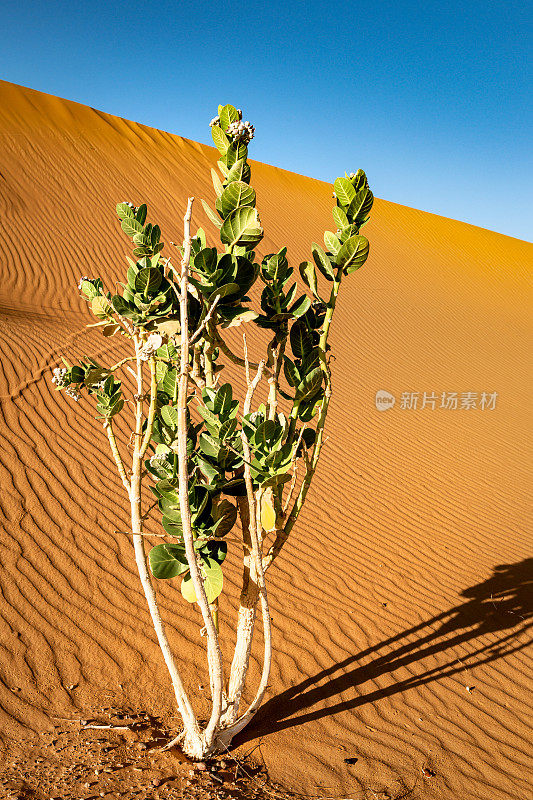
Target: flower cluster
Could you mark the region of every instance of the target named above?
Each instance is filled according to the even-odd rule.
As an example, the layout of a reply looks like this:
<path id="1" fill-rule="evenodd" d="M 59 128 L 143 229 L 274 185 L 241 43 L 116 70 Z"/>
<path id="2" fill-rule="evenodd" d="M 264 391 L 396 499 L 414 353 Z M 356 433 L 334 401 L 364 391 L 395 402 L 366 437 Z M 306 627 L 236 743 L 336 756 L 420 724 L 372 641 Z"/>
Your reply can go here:
<path id="1" fill-rule="evenodd" d="M 138 209 L 134 204 L 129 201 L 123 201 L 123 205 L 127 205 L 128 206 L 132 209 L 134 213 L 136 213 Z"/>
<path id="2" fill-rule="evenodd" d="M 248 121 L 239 120 L 231 123 L 228 127 L 226 132 L 233 137 L 234 141 L 239 141 L 243 144 L 248 144 L 254 136 L 255 132 L 255 127 Z"/>
<path id="3" fill-rule="evenodd" d="M 53 371 L 52 383 L 56 385 L 58 389 L 65 387 L 65 377 L 68 371 L 66 368 L 57 367 Z"/>
<path id="4" fill-rule="evenodd" d="M 65 393 L 77 402 L 80 398 L 81 396 L 80 394 L 75 388 L 71 387 L 67 387 L 65 391 Z"/>
<path id="5" fill-rule="evenodd" d="M 151 333 L 148 337 L 139 354 L 140 361 L 146 361 L 161 347 L 163 340 L 161 335 L 156 333 Z"/>
<path id="6" fill-rule="evenodd" d="M 220 124 L 220 117 L 217 115 L 210 121 L 209 126 L 212 127 L 219 126 Z"/>

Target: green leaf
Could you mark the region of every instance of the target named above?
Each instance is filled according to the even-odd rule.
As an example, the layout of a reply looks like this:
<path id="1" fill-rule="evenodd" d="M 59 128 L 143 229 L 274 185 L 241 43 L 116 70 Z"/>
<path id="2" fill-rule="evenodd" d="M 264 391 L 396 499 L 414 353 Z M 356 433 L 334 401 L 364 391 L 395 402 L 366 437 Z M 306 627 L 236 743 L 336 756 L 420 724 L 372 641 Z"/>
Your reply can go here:
<path id="1" fill-rule="evenodd" d="M 218 126 L 213 126 L 211 129 L 211 133 L 213 141 L 216 147 L 223 157 L 226 153 L 230 144 L 230 142 L 228 138 L 222 129 Z"/>
<path id="2" fill-rule="evenodd" d="M 166 479 L 159 480 L 153 488 L 158 497 L 165 497 L 169 499 L 176 500 L 178 497 L 178 487 L 176 481 L 165 478 Z"/>
<path id="3" fill-rule="evenodd" d="M 241 181 L 234 181 L 227 186 L 220 198 L 220 205 L 222 213 L 225 218 L 233 211 L 241 207 L 254 207 L 256 202 L 256 194 L 253 188 Z"/>
<path id="4" fill-rule="evenodd" d="M 344 210 L 340 206 L 335 206 L 332 211 L 333 218 L 338 228 L 342 230 L 345 227 L 349 225 L 349 221 L 347 216 Z"/>
<path id="5" fill-rule="evenodd" d="M 250 179 L 251 173 L 250 167 L 246 162 L 244 158 L 238 158 L 228 172 L 226 180 L 229 182 L 241 181 L 248 183 Z"/>
<path id="6" fill-rule="evenodd" d="M 226 420 L 221 426 L 218 437 L 221 442 L 223 442 L 234 435 L 237 425 L 237 420 L 234 418 Z"/>
<path id="7" fill-rule="evenodd" d="M 303 359 L 306 355 L 310 353 L 313 348 L 312 338 L 304 322 L 297 320 L 292 326 L 290 332 L 290 340 L 292 352 L 296 358 Z"/>
<path id="8" fill-rule="evenodd" d="M 253 437 L 254 441 L 257 446 L 262 447 L 265 451 L 273 446 L 273 441 L 278 431 L 278 424 L 273 420 L 265 420 L 264 422 L 260 423 Z"/>
<path id="9" fill-rule="evenodd" d="M 152 294 L 158 289 L 162 282 L 162 274 L 158 268 L 147 267 L 140 270 L 135 279 L 135 291 L 142 293 L 146 292 Z"/>
<path id="10" fill-rule="evenodd" d="M 219 596 L 223 588 L 223 574 L 222 569 L 215 559 L 207 558 L 202 560 L 200 571 L 203 577 L 203 582 L 208 602 L 211 603 Z M 192 579 L 189 572 L 182 581 L 181 588 L 182 595 L 187 602 L 192 603 L 197 601 Z"/>
<path id="11" fill-rule="evenodd" d="M 348 216 L 352 219 L 358 221 L 364 219 L 370 211 L 372 207 L 374 198 L 371 190 L 367 187 L 362 187 L 355 195 L 347 211 Z"/>
<path id="12" fill-rule="evenodd" d="M 217 391 L 213 404 L 213 412 L 219 416 L 225 416 L 230 411 L 233 399 L 232 392 L 232 387 L 230 383 L 225 383 Z"/>
<path id="13" fill-rule="evenodd" d="M 201 570 L 205 577 L 204 580 L 204 586 L 206 593 L 208 602 L 211 603 L 221 594 L 223 587 L 223 572 L 219 563 L 214 558 L 209 558 L 205 559 L 202 559 Z"/>
<path id="14" fill-rule="evenodd" d="M 310 288 L 314 296 L 318 298 L 318 288 L 316 272 L 314 267 L 309 261 L 305 261 L 300 264 L 299 269 L 302 279 L 308 288 Z"/>
<path id="15" fill-rule="evenodd" d="M 112 304 L 115 311 L 120 315 L 126 317 L 131 317 L 135 312 L 126 300 L 119 295 L 115 295 L 112 299 Z"/>
<path id="16" fill-rule="evenodd" d="M 124 218 L 121 223 L 121 226 L 124 232 L 131 238 L 137 233 L 143 233 L 143 225 L 134 218 Z"/>
<path id="17" fill-rule="evenodd" d="M 165 405 L 161 409 L 161 416 L 164 422 L 167 426 L 173 430 L 177 429 L 178 417 L 178 410 L 176 406 Z"/>
<path id="18" fill-rule="evenodd" d="M 230 170 L 227 180 L 230 181 L 240 178 L 233 178 L 231 174 L 231 168 L 237 164 L 242 162 L 241 174 L 243 177 L 248 169 L 249 172 L 249 168 L 245 164 L 247 156 L 247 149 L 246 145 L 233 142 L 230 145 L 226 153 L 225 158 L 226 163 Z M 243 181 L 248 182 L 244 176 Z"/>
<path id="19" fill-rule="evenodd" d="M 177 373 L 176 369 L 168 369 L 161 384 L 161 389 L 167 394 L 171 397 L 174 397 L 177 384 Z"/>
<path id="20" fill-rule="evenodd" d="M 132 208 L 126 203 L 119 203 L 116 207 L 117 214 L 121 220 L 126 219 L 132 218 L 135 216 Z"/>
<path id="21" fill-rule="evenodd" d="M 197 253 L 197 254 L 194 258 L 193 268 L 198 271 L 208 275 L 210 275 L 216 271 L 217 265 L 217 253 L 216 248 L 204 248 Z"/>
<path id="22" fill-rule="evenodd" d="M 224 189 L 221 181 L 220 180 L 219 176 L 215 170 L 211 167 L 211 173 L 213 185 L 218 198 L 223 193 Z"/>
<path id="23" fill-rule="evenodd" d="M 94 315 L 99 319 L 106 319 L 109 315 L 112 310 L 112 308 L 109 302 L 106 297 L 100 295 L 95 297 L 91 301 L 91 309 Z"/>
<path id="24" fill-rule="evenodd" d="M 239 290 L 239 285 L 235 283 L 229 283 L 215 289 L 208 298 L 209 303 L 213 302 L 218 295 L 221 298 L 237 293 Z"/>
<path id="25" fill-rule="evenodd" d="M 307 295 L 303 295 L 289 308 L 289 312 L 296 318 L 303 316 L 308 310 L 311 306 L 311 299 Z"/>
<path id="26" fill-rule="evenodd" d="M 348 207 L 355 196 L 355 190 L 351 182 L 346 178 L 338 177 L 334 183 L 334 191 L 341 206 Z"/>
<path id="27" fill-rule="evenodd" d="M 324 236 L 324 241 L 327 248 L 330 252 L 331 251 L 335 256 L 339 249 L 340 249 L 341 245 L 336 235 L 329 231 L 325 231 Z"/>
<path id="28" fill-rule="evenodd" d="M 220 126 L 223 131 L 226 131 L 229 125 L 234 121 L 238 121 L 239 117 L 237 110 L 233 105 L 228 104 L 219 109 Z"/>
<path id="29" fill-rule="evenodd" d="M 183 539 L 183 531 L 181 521 L 181 517 L 179 521 L 174 521 L 166 517 L 163 517 L 162 522 L 163 527 L 166 533 L 179 539 Z"/>
<path id="30" fill-rule="evenodd" d="M 161 497 L 159 500 L 159 507 L 164 517 L 173 522 L 181 524 L 181 517 L 179 501 L 177 495 L 167 497 Z"/>
<path id="31" fill-rule="evenodd" d="M 202 200 L 202 205 L 206 214 L 212 223 L 219 229 L 223 226 L 221 221 L 204 200 Z"/>
<path id="32" fill-rule="evenodd" d="M 337 254 L 336 261 L 338 265 L 343 267 L 346 275 L 360 268 L 365 262 L 368 256 L 369 250 L 369 243 L 365 236 L 357 235 L 351 237 L 346 241 Z"/>
<path id="33" fill-rule="evenodd" d="M 321 367 L 317 367 L 308 374 L 298 386 L 295 398 L 297 400 L 304 400 L 311 397 L 316 394 L 321 385 L 323 374 Z"/>
<path id="34" fill-rule="evenodd" d="M 135 219 L 142 225 L 144 225 L 146 219 L 147 213 L 147 208 L 146 204 L 141 204 L 137 210 L 136 214 L 135 215 Z"/>
<path id="35" fill-rule="evenodd" d="M 284 360 L 283 364 L 285 377 L 290 386 L 293 387 L 297 386 L 300 382 L 300 375 L 296 366 L 288 357 L 284 355 Z"/>
<path id="36" fill-rule="evenodd" d="M 200 449 L 206 456 L 210 458 L 217 459 L 220 451 L 220 447 L 217 441 L 212 437 L 207 434 L 202 433 L 199 438 L 199 445 Z"/>
<path id="37" fill-rule="evenodd" d="M 237 518 L 237 509 L 235 505 L 226 499 L 222 499 L 213 509 L 212 514 L 215 524 L 212 530 L 212 535 L 219 537 L 225 536 L 233 527 Z"/>
<path id="38" fill-rule="evenodd" d="M 162 544 L 154 546 L 150 551 L 149 558 L 150 568 L 155 578 L 168 579 L 176 577 L 188 571 L 189 569 L 184 546 L 176 544 Z"/>
<path id="39" fill-rule="evenodd" d="M 335 277 L 335 273 L 329 259 L 323 249 L 315 243 L 312 244 L 312 254 L 317 267 L 327 280 L 333 281 Z"/>
<path id="40" fill-rule="evenodd" d="M 99 289 L 94 285 L 94 283 L 88 280 L 81 281 L 81 290 L 89 300 L 91 300 L 99 295 L 100 293 Z"/>
<path id="41" fill-rule="evenodd" d="M 256 209 L 249 207 L 245 207 L 236 209 L 226 218 L 222 226 L 220 234 L 222 242 L 230 247 L 240 244 L 248 249 L 255 246 L 262 239 L 263 233 Z"/>

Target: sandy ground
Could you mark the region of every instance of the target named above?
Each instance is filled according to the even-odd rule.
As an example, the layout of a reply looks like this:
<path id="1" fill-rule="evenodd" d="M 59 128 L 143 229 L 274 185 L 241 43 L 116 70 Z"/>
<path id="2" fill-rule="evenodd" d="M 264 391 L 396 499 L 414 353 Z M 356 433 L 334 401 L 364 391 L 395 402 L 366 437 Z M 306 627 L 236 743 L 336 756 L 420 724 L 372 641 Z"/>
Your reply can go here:
<path id="1" fill-rule="evenodd" d="M 529 243 L 377 199 L 366 233 L 372 244 L 369 262 L 344 285 L 334 325 L 334 398 L 328 422 L 328 440 L 305 514 L 270 575 L 275 657 L 267 702 L 252 727 L 239 738 L 239 752 L 249 752 L 258 742 L 270 775 L 287 787 L 316 797 L 397 798 L 406 796 L 428 800 L 527 800 L 532 740 L 527 725 L 528 629 L 531 612 L 531 531 L 527 522 L 531 385 L 527 382 L 528 276 L 533 250 Z M 0 509 L 3 532 L 0 541 L 0 732 L 6 758 L 20 758 L 62 719 L 88 718 L 106 705 L 154 715 L 176 728 L 170 685 L 150 625 L 129 542 L 126 502 L 100 430 L 85 399 L 77 405 L 54 392 L 49 378 L 61 355 L 118 353 L 121 346 L 84 331 L 90 316 L 75 287 L 80 275 L 102 275 L 111 283 L 122 275 L 129 242 L 118 229 L 113 206 L 119 201 L 148 202 L 150 218 L 160 223 L 165 240 L 179 239 L 186 195 L 213 199 L 208 168 L 217 160 L 211 148 L 74 103 L 1 82 L 0 87 L 0 349 Z M 261 253 L 287 245 L 293 266 L 310 256 L 310 243 L 332 224 L 330 185 L 255 162 L 252 178 L 266 235 Z M 199 613 L 183 602 L 176 581 L 159 586 L 164 615 L 200 713 L 207 709 Z M 222 607 L 225 654 L 230 654 L 238 570 L 230 558 Z M 377 390 L 393 393 L 396 405 L 383 413 L 374 404 Z M 198 204 L 194 218 L 216 243 L 215 232 Z M 255 656 L 251 680 L 259 678 Z"/>

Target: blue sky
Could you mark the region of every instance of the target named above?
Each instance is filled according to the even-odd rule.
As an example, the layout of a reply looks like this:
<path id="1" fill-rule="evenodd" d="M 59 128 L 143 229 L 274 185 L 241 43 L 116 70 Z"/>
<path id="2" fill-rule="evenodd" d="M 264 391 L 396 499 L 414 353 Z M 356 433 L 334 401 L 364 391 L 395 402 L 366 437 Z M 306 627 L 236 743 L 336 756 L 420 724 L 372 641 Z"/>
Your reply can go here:
<path id="1" fill-rule="evenodd" d="M 0 77 L 210 144 L 209 122 L 220 102 L 236 104 L 257 127 L 250 157 L 330 182 L 345 170 L 365 169 L 376 196 L 531 240 L 531 129 L 531 63 L 533 8 L 528 2 L 401 2 L 345 2 L 211 1 L 155 2 L 26 2 L 3 3 Z"/>

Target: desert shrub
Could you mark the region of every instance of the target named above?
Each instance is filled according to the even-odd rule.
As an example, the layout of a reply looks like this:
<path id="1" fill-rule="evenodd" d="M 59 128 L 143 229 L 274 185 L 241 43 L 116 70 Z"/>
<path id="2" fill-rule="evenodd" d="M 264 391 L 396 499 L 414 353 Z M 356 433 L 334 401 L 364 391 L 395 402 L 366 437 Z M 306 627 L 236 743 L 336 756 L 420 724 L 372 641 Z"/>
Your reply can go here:
<path id="1" fill-rule="evenodd" d="M 53 382 L 76 401 L 84 391 L 94 402 L 130 504 L 132 540 L 139 574 L 162 652 L 169 671 L 184 728 L 168 746 L 179 742 L 188 755 L 199 759 L 223 749 L 252 718 L 261 704 L 268 682 L 272 653 L 266 575 L 297 522 L 317 466 L 332 389 L 328 337 L 342 280 L 361 267 L 367 259 L 370 243 L 360 233 L 374 201 L 363 170 L 335 179 L 333 217 L 337 232 L 324 232 L 325 249 L 313 243 L 312 259 L 298 265 L 305 290 L 300 295 L 285 247 L 256 261 L 256 250 L 263 237 L 247 156 L 254 129 L 236 108 L 226 104 L 211 122 L 212 136 L 220 156 L 212 177 L 216 197 L 213 209 L 203 201 L 205 212 L 219 232 L 222 249 L 210 246 L 202 229 L 191 235 L 192 197 L 188 199 L 182 247 L 175 246 L 179 268 L 165 255 L 159 225 L 147 221 L 147 205 L 117 204 L 117 213 L 123 233 L 131 239 L 133 250 L 121 292 L 112 295 L 99 277 L 82 277 L 79 287 L 105 336 L 123 336 L 130 354 L 109 367 L 90 359 L 55 369 Z M 197 604 L 203 619 L 212 696 L 211 717 L 201 729 L 171 651 L 157 603 L 153 580 L 179 580 L 183 601 Z M 234 654 L 226 682 L 219 642 L 218 598 L 224 588 L 223 569 L 228 547 L 227 536 L 238 526 L 243 567 Z M 261 610 L 264 638 L 263 675 L 251 704 L 241 709 L 258 606 Z M 147 482 L 155 497 L 164 541 L 147 548 L 141 488 Z M 250 360 L 244 335 L 242 355 L 229 347 L 227 329 L 256 327 L 266 352 L 257 364 Z M 120 413 L 131 421 L 131 438 L 118 444 L 114 422 Z M 259 383 L 267 382 L 266 402 L 253 404 Z M 235 390 L 237 370 L 243 371 L 246 389 L 240 398 Z M 232 380 L 223 378 L 227 366 Z"/>

